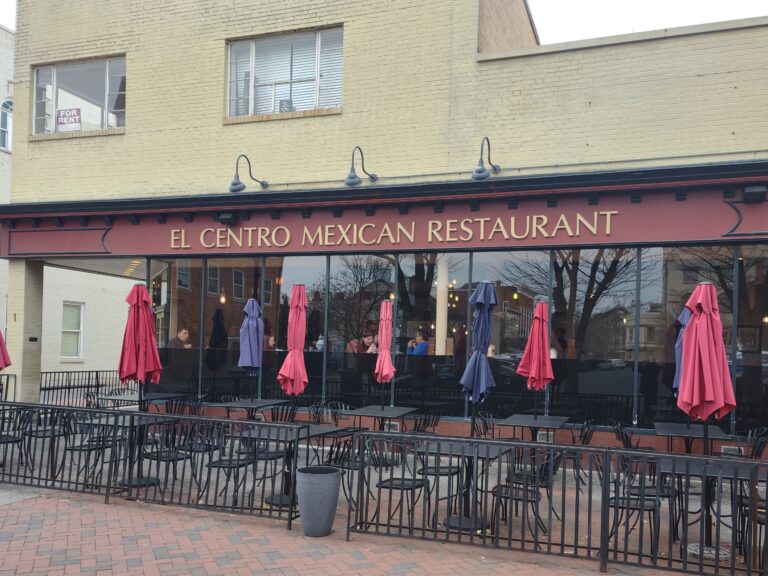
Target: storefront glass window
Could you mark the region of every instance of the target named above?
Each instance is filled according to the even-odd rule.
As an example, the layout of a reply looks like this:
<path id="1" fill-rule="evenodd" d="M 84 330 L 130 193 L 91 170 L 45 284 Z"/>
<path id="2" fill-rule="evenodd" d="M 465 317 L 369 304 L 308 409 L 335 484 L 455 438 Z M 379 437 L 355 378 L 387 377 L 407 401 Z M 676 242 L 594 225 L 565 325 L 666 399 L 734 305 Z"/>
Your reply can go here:
<path id="1" fill-rule="evenodd" d="M 733 281 L 733 248 L 729 246 L 655 247 L 643 251 L 641 273 L 639 364 L 638 424 L 643 427 L 652 427 L 655 421 L 684 421 L 686 417 L 676 406 L 674 383 L 676 367 L 675 358 L 675 345 L 681 325 L 678 320 L 686 302 L 698 283 L 702 281 L 712 281 L 717 291 L 726 352 L 730 358 L 731 352 Z M 634 317 L 631 322 L 634 327 Z"/>
<path id="2" fill-rule="evenodd" d="M 744 432 L 765 426 L 768 421 L 768 255 L 764 246 L 743 246 L 740 250 L 738 273 L 738 332 L 735 374 L 737 409 L 737 429 Z"/>
<path id="3" fill-rule="evenodd" d="M 243 281 L 241 294 L 250 297 L 257 292 L 262 267 L 260 258 L 220 258 L 207 260 L 207 288 L 204 295 L 204 321 L 202 362 L 203 388 L 208 397 L 218 399 L 223 395 L 245 398 L 258 397 L 258 376 L 249 376 L 238 365 L 240 350 L 239 333 L 244 317 L 243 309 L 246 302 L 241 298 L 236 298 L 233 292 L 235 276 Z M 216 279 L 216 289 L 212 291 L 212 278 Z"/>
<path id="4" fill-rule="evenodd" d="M 317 402 L 322 398 L 323 372 L 322 354 L 316 353 L 317 341 L 324 332 L 324 312 L 325 288 L 323 279 L 326 271 L 326 256 L 300 256 L 282 257 L 277 256 L 266 258 L 264 285 L 268 287 L 269 294 L 264 293 L 264 300 L 270 304 L 264 304 L 265 346 L 262 375 L 262 398 L 280 397 L 284 395 L 277 380 L 277 375 L 287 353 L 287 341 L 290 298 L 293 286 L 297 284 L 304 284 L 307 296 L 305 352 L 304 356 L 309 383 L 301 399 L 302 404 Z"/>
<path id="5" fill-rule="evenodd" d="M 400 254 L 396 271 L 397 291 L 396 297 L 397 317 L 394 330 L 397 375 L 394 384 L 395 405 L 419 407 L 422 411 L 439 411 L 445 415 L 462 416 L 464 412 L 464 398 L 459 385 L 465 353 L 461 352 L 462 340 L 453 336 L 467 330 L 467 303 L 469 284 L 469 254 L 463 253 L 440 254 L 432 253 Z"/>
<path id="6" fill-rule="evenodd" d="M 374 372 L 380 344 L 378 340 L 380 306 L 383 300 L 394 300 L 394 257 L 358 254 L 339 256 L 332 256 L 330 260 L 330 273 L 328 319 L 328 341 L 319 346 L 328 353 L 327 396 L 329 400 L 339 400 L 350 405 L 363 405 L 390 401 L 390 385 L 379 385 L 375 380 Z"/>
<path id="7" fill-rule="evenodd" d="M 155 316 L 155 332 L 163 366 L 163 372 L 160 383 L 161 390 L 182 392 L 191 395 L 197 395 L 200 388 L 200 340 L 201 334 L 200 311 L 200 301 L 202 289 L 202 259 L 171 259 L 165 260 L 153 259 L 151 263 L 150 290 Z"/>
<path id="8" fill-rule="evenodd" d="M 498 300 L 492 319 L 492 334 L 489 361 L 496 386 L 481 409 L 497 417 L 503 418 L 515 413 L 536 411 L 543 413 L 545 396 L 539 392 L 538 397 L 528 391 L 526 380 L 515 372 L 522 357 L 531 327 L 535 303 L 540 299 L 546 303 L 550 280 L 549 251 L 533 251 L 529 252 L 496 252 L 474 253 L 472 263 L 472 289 L 482 280 L 489 280 L 494 284 Z"/>
<path id="9" fill-rule="evenodd" d="M 633 345 L 629 335 L 633 327 L 638 251 L 634 248 L 602 248 L 598 249 L 561 249 L 552 251 L 551 343 L 557 353 L 553 364 L 555 379 L 550 388 L 550 414 L 570 416 L 572 421 L 594 420 L 598 424 L 608 424 L 619 421 L 627 425 L 632 425 L 634 388 L 633 361 Z"/>

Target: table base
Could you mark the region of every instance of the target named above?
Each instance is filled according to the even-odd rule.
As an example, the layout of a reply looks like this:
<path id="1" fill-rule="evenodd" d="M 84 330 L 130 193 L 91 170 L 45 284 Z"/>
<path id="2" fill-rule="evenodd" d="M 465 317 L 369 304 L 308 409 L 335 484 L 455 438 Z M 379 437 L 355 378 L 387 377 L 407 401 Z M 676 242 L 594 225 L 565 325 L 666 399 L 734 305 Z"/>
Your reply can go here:
<path id="1" fill-rule="evenodd" d="M 151 477 L 136 477 L 129 480 L 122 480 L 118 482 L 117 487 L 123 490 L 147 488 L 154 486 L 160 486 L 160 482 L 159 478 Z"/>
<path id="2" fill-rule="evenodd" d="M 687 555 L 695 557 L 703 557 L 704 560 L 713 562 L 719 559 L 720 562 L 730 562 L 731 556 L 731 552 L 729 549 L 712 546 L 702 545 L 698 543 L 687 545 Z"/>
<path id="3" fill-rule="evenodd" d="M 277 508 L 292 508 L 295 504 L 295 497 L 293 500 L 290 494 L 273 494 L 265 497 L 265 502 L 272 507 Z"/>
<path id="4" fill-rule="evenodd" d="M 484 531 L 489 528 L 489 524 L 488 520 L 482 517 L 470 517 L 453 515 L 446 518 L 444 525 L 450 530 L 466 532 L 479 532 Z"/>

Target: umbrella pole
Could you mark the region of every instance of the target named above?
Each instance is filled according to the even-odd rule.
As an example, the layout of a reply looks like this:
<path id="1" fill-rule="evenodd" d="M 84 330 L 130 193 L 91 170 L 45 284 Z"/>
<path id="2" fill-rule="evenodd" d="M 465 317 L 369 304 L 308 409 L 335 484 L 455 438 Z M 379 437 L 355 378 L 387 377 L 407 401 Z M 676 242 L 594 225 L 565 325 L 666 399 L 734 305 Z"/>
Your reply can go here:
<path id="1" fill-rule="evenodd" d="M 537 391 L 533 390 L 534 398 L 534 419 L 537 419 L 538 415 L 538 395 Z"/>
<path id="2" fill-rule="evenodd" d="M 704 484 L 704 495 L 705 517 L 705 545 L 709 547 L 712 545 L 712 527 L 710 505 L 710 485 L 709 478 L 703 478 Z M 706 458 L 710 455 L 709 442 L 709 418 L 704 420 L 703 427 L 704 454 Z"/>
<path id="3" fill-rule="evenodd" d="M 381 409 L 383 412 L 384 408 L 384 384 L 380 384 L 380 399 Z"/>

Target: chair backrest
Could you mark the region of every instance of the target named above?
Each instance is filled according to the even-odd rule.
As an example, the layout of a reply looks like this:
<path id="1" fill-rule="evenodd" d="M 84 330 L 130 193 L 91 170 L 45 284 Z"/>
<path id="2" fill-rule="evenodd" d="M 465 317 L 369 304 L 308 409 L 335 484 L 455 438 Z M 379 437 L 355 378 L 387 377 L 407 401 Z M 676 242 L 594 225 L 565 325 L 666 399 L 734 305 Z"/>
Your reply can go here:
<path id="1" fill-rule="evenodd" d="M 330 411 L 331 417 L 333 421 L 333 426 L 338 426 L 340 418 L 344 415 L 345 412 L 352 410 L 352 407 L 348 404 L 342 402 L 336 401 L 330 401 L 326 403 L 326 408 Z"/>
<path id="2" fill-rule="evenodd" d="M 338 416 L 334 414 L 328 405 L 322 403 L 309 405 L 309 410 L 311 423 L 321 425 L 321 424 L 334 425 L 338 422 Z"/>
<path id="3" fill-rule="evenodd" d="M 86 408 L 93 409 L 98 409 L 102 408 L 102 406 L 97 393 L 89 391 L 85 391 L 83 395 Z"/>
<path id="4" fill-rule="evenodd" d="M 478 411 L 474 421 L 473 436 L 481 438 L 488 437 L 493 437 L 495 434 L 495 428 L 492 416 L 490 414 L 483 411 Z"/>
<path id="5" fill-rule="evenodd" d="M 623 448 L 632 450 L 637 447 L 632 445 L 631 437 L 623 424 L 618 421 L 614 426 L 614 430 L 616 438 L 621 444 Z"/>
<path id="6" fill-rule="evenodd" d="M 274 406 L 271 410 L 271 422 L 277 422 L 290 423 L 294 422 L 297 410 L 297 406 L 291 402 L 290 404 L 285 404 Z"/>
<path id="7" fill-rule="evenodd" d="M 220 402 L 223 403 L 236 402 L 240 400 L 239 396 L 233 395 L 221 395 L 220 398 Z"/>
<path id="8" fill-rule="evenodd" d="M 166 413 L 170 414 L 181 415 L 185 414 L 189 405 L 189 401 L 186 399 L 171 399 L 166 402 Z"/>
<path id="9" fill-rule="evenodd" d="M 434 432 L 441 418 L 441 413 L 438 411 L 431 411 L 418 415 L 414 420 L 412 428 L 412 431 L 421 433 L 428 432 Z"/>
<path id="10" fill-rule="evenodd" d="M 578 441 L 581 446 L 586 446 L 590 445 L 592 437 L 594 433 L 594 419 L 589 419 L 584 421 L 580 429 Z"/>

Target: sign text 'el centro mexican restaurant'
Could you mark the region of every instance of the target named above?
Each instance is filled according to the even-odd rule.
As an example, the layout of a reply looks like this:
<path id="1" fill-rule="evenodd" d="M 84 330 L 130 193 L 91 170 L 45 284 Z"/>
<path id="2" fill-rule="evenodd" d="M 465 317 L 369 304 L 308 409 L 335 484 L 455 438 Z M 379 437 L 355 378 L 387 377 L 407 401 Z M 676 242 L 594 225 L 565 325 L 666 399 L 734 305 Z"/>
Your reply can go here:
<path id="1" fill-rule="evenodd" d="M 405 211 L 397 203 L 367 211 L 362 207 L 350 206 L 339 219 L 327 206 L 311 209 L 283 210 L 278 218 L 268 211 L 236 212 L 228 225 L 202 215 L 192 218 L 186 213 L 165 211 L 163 218 L 91 218 L 87 225 L 63 214 L 56 214 L 56 225 L 45 222 L 43 214 L 26 221 L 20 213 L 18 223 L 3 228 L 1 255 L 12 258 L 39 255 L 87 255 L 91 256 L 278 253 L 335 253 L 377 251 L 394 251 L 550 247 L 569 245 L 622 245 L 661 242 L 744 240 L 768 235 L 768 203 L 755 204 L 745 210 L 738 199 L 724 199 L 721 190 L 688 191 L 685 202 L 676 201 L 674 194 L 645 194 L 640 201 L 628 194 L 602 197 L 598 206 L 590 206 L 583 196 L 564 197 L 551 207 L 544 198 L 528 198 L 513 202 L 488 199 L 476 202 L 448 202 L 437 211 L 429 203 L 412 205 Z"/>

